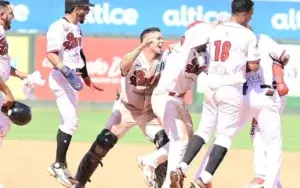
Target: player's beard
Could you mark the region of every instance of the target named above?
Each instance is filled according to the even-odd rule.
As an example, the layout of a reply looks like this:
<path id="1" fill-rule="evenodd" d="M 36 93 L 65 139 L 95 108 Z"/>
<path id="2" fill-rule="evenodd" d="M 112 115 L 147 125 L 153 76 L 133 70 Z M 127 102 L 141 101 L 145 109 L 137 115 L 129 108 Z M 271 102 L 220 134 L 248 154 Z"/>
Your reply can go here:
<path id="1" fill-rule="evenodd" d="M 8 20 L 6 16 L 3 20 L 3 17 L 2 19 L 4 22 L 4 26 L 3 26 L 5 30 L 9 30 L 11 27 L 11 21 Z"/>
<path id="2" fill-rule="evenodd" d="M 83 24 L 85 20 L 85 13 L 78 13 L 79 21 L 79 23 Z"/>

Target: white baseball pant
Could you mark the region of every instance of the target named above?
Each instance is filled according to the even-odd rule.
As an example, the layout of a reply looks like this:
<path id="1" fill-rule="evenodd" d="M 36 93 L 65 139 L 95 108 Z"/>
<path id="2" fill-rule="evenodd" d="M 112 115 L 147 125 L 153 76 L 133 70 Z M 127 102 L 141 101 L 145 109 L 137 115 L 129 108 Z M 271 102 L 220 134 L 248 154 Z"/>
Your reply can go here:
<path id="1" fill-rule="evenodd" d="M 9 132 L 11 128 L 11 123 L 12 123 L 8 117 L 6 116 L 1 112 L 0 113 L 0 147 L 1 147 L 3 140 Z M 4 102 L 4 94 L 2 93 L 0 93 L 0 108 L 1 108 Z"/>
<path id="2" fill-rule="evenodd" d="M 252 122 L 252 124 L 250 134 L 253 145 L 254 155 L 253 160 L 254 176 L 257 177 L 264 179 L 266 178 L 267 170 L 267 165 L 266 167 L 267 161 L 267 154 L 266 156 L 267 149 L 264 143 L 264 140 L 261 133 L 260 126 L 260 122 L 255 121 L 257 122 Z M 276 100 L 275 102 L 280 114 L 282 114 L 282 113 L 284 109 L 286 100 L 285 97 L 279 97 L 276 93 Z"/>
<path id="3" fill-rule="evenodd" d="M 175 170 L 182 160 L 189 141 L 193 133 L 193 127 L 192 120 L 190 114 L 185 105 L 183 97 L 179 97 L 171 96 L 167 93 L 165 94 L 153 94 L 152 99 L 152 104 L 154 112 L 160 123 L 163 125 L 165 132 L 168 136 L 169 140 L 169 144 L 166 144 L 164 147 L 157 151 L 159 152 L 163 150 L 162 155 L 168 150 L 168 161 L 167 176 L 165 177 L 169 177 L 171 171 Z M 170 187 L 170 179 L 166 178 L 162 188 Z"/>
<path id="4" fill-rule="evenodd" d="M 153 119 L 144 126 L 146 127 L 141 129 L 146 137 L 152 142 L 154 141 L 156 133 L 162 130 L 163 128 L 164 127 L 160 126 L 156 118 Z M 122 104 L 120 99 L 115 101 L 112 110 L 112 114 L 115 111 L 119 110 L 120 108 L 122 109 L 124 105 Z"/>
<path id="5" fill-rule="evenodd" d="M 164 128 L 158 124 L 158 123 L 156 118 L 152 110 L 152 108 L 150 108 L 143 110 L 137 108 L 132 105 L 125 103 L 124 104 L 121 100 L 117 100 L 114 105 L 112 113 L 109 119 L 106 124 L 105 129 L 109 130 L 116 135 L 118 139 L 122 138 L 130 129 L 136 125 L 138 125 L 146 137 L 152 141 L 154 138 L 156 133 Z"/>
<path id="6" fill-rule="evenodd" d="M 72 87 L 68 82 L 67 80 L 62 74 L 59 70 L 53 69 L 49 76 L 49 86 L 53 93 L 56 99 L 56 102 L 60 115 L 61 122 L 59 128 L 61 131 L 72 136 L 78 127 L 78 94 Z"/>
<path id="7" fill-rule="evenodd" d="M 278 105 L 278 98 L 279 100 L 278 92 L 275 92 L 273 96 L 265 96 L 265 90 L 261 89 L 260 85 L 249 85 L 248 91 L 250 92 L 245 97 L 245 108 L 241 117 L 239 125 L 243 128 L 250 119 L 255 118 L 258 123 L 259 129 L 263 144 L 266 153 L 265 174 L 266 175 L 264 187 L 267 188 L 271 188 L 275 187 L 279 178 L 282 156 L 282 141 L 281 130 L 280 109 Z M 257 147 L 253 149 L 258 149 Z M 258 139 L 255 141 L 259 140 L 259 136 Z M 257 143 L 254 144 L 257 145 Z"/>
<path id="8" fill-rule="evenodd" d="M 263 176 L 269 179 L 269 180 L 265 182 L 265 187 L 272 188 L 276 188 L 279 174 L 278 167 L 280 170 L 281 156 L 281 142 L 280 119 L 279 112 L 282 112 L 285 104 L 285 98 L 280 98 L 277 92 L 271 97 L 266 96 L 264 90 L 260 88 L 260 85 L 256 86 L 248 87 L 249 94 L 244 97 L 244 107 L 243 112 L 240 117 L 239 123 L 239 127 L 238 131 L 242 130 L 246 124 L 248 122 L 253 118 L 257 119 L 258 124 L 258 128 L 255 128 L 255 130 L 250 130 L 255 132 L 253 139 L 254 159 L 254 167 L 255 175 L 259 177 Z M 196 180 L 204 170 L 206 166 L 208 159 L 210 151 L 213 147 L 210 147 L 207 152 L 200 167 L 195 176 Z M 275 143 L 273 146 L 271 139 L 274 139 Z M 270 159 L 274 153 L 275 154 L 274 158 Z M 271 155 L 265 154 L 271 151 Z"/>
<path id="9" fill-rule="evenodd" d="M 206 144 L 210 138 L 212 133 L 216 130 L 215 139 L 213 144 L 221 146 L 225 148 L 229 149 L 231 145 L 233 137 L 235 136 L 238 129 L 238 123 L 242 108 L 243 108 L 243 102 L 242 87 L 243 86 L 239 85 L 234 86 L 222 86 L 218 88 L 207 88 L 204 97 L 202 114 L 200 123 L 198 129 L 195 134 L 203 138 Z M 212 178 L 212 174 L 203 170 L 196 176 L 202 178 L 205 182 L 210 182 Z M 205 159 L 204 157 L 202 166 L 206 166 L 210 152 L 209 150 Z"/>
<path id="10" fill-rule="evenodd" d="M 243 102 L 242 87 L 238 86 L 223 86 L 216 89 L 208 88 L 204 95 L 203 108 L 201 116 L 201 120 L 198 129 L 195 134 L 203 138 L 206 144 L 208 142 L 212 133 L 216 130 L 215 140 L 214 144 L 219 145 L 228 149 L 229 149 L 231 145 L 232 139 L 238 129 L 238 123 L 240 115 L 241 110 L 243 107 Z"/>

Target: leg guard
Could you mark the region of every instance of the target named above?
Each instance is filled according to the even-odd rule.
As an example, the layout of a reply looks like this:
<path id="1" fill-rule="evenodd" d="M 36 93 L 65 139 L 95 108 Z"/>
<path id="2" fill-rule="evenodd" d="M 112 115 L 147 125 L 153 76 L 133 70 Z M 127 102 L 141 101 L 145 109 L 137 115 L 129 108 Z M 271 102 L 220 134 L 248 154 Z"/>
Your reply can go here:
<path id="1" fill-rule="evenodd" d="M 205 170 L 211 174 L 212 175 L 214 175 L 215 172 L 223 160 L 227 152 L 227 148 L 218 145 L 214 145 L 210 154 L 208 162 Z"/>
<path id="2" fill-rule="evenodd" d="M 112 149 L 117 142 L 117 138 L 113 133 L 106 129 L 104 129 L 97 137 L 97 138 L 92 145 L 90 149 L 85 155 L 81 161 L 77 170 L 76 179 L 77 180 L 78 180 L 81 185 L 85 185 L 99 165 L 99 163 L 102 165 L 101 161 L 103 157 L 105 157 L 111 148 Z"/>
<path id="3" fill-rule="evenodd" d="M 167 161 L 157 166 L 157 168 L 155 170 L 155 176 L 156 188 L 161 188 L 164 182 L 166 177 L 168 161 Z M 169 141 L 168 137 L 164 131 L 165 130 L 160 130 L 162 131 L 157 132 L 155 136 L 154 143 L 155 144 L 157 149 L 161 148 L 163 146 L 167 143 L 169 142 Z"/>

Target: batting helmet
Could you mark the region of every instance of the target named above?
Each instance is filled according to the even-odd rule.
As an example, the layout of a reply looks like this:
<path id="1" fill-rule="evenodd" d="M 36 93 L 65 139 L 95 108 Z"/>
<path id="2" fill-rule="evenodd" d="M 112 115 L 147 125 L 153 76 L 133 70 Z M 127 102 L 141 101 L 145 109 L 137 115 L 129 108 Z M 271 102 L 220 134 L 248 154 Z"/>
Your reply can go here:
<path id="1" fill-rule="evenodd" d="M 72 10 L 74 7 L 79 6 L 88 6 L 92 7 L 95 5 L 91 3 L 90 0 L 65 0 L 65 10 L 68 11 Z"/>
<path id="2" fill-rule="evenodd" d="M 25 104 L 21 103 L 22 102 L 15 101 L 13 106 L 9 109 L 6 108 L 2 106 L 1 111 L 15 124 L 21 126 L 23 126 L 27 124 L 31 121 L 32 117 L 32 115 L 31 108 Z"/>

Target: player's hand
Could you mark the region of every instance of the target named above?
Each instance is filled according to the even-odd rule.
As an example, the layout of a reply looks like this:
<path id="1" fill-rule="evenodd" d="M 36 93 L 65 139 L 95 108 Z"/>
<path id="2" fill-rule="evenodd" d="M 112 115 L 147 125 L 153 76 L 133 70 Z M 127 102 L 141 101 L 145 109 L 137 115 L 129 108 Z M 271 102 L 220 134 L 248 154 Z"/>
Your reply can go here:
<path id="1" fill-rule="evenodd" d="M 5 95 L 5 100 L 3 104 L 3 107 L 7 109 L 10 109 L 14 104 L 15 100 L 11 92 L 9 92 L 9 93 Z"/>
<path id="2" fill-rule="evenodd" d="M 149 37 L 151 38 L 145 38 L 143 42 L 142 43 L 142 47 L 145 47 L 150 44 L 156 41 L 157 39 L 153 37 Z"/>
<path id="3" fill-rule="evenodd" d="M 276 84 L 277 90 L 280 96 L 284 96 L 288 94 L 289 90 L 288 86 L 287 86 L 282 78 L 278 79 L 276 79 Z"/>
<path id="4" fill-rule="evenodd" d="M 91 77 L 88 77 L 84 78 L 84 80 L 85 84 L 93 89 L 100 91 L 104 91 L 104 89 L 102 89 L 102 87 L 100 85 L 92 83 L 91 79 L 89 78 Z"/>

